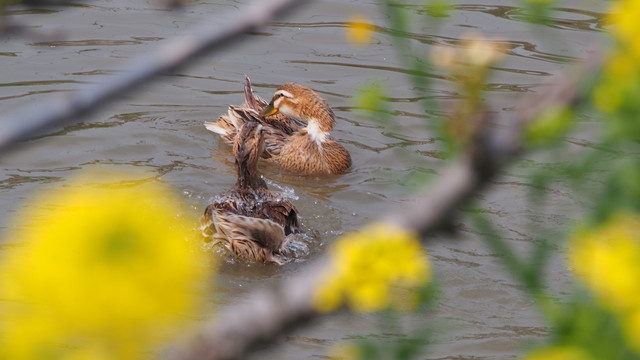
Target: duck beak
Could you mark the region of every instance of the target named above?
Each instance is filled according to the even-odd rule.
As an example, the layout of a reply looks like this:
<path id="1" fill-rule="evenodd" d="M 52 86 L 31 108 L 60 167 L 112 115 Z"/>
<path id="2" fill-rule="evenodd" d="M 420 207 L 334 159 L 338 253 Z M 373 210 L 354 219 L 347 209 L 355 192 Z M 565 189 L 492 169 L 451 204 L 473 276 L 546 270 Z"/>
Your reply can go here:
<path id="1" fill-rule="evenodd" d="M 274 101 L 270 102 L 268 106 L 263 110 L 261 114 L 263 117 L 267 117 L 278 113 L 278 109 L 274 107 L 273 102 Z"/>

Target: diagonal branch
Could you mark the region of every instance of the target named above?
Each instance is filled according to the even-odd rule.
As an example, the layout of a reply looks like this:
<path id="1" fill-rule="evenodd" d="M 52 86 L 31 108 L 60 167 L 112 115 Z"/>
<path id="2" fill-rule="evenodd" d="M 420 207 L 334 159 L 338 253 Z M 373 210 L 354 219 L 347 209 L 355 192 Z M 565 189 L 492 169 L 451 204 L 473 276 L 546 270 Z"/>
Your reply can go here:
<path id="1" fill-rule="evenodd" d="M 179 69 L 199 57 L 227 46 L 240 36 L 264 26 L 275 17 L 280 16 L 305 0 L 256 0 L 253 5 L 244 9 L 237 14 L 230 14 L 228 18 L 235 18 L 229 26 L 222 27 L 214 23 L 203 25 L 191 33 L 165 42 L 156 52 L 135 59 L 130 63 L 117 70 L 115 75 L 107 75 L 97 78 L 94 83 L 82 86 L 72 92 L 50 97 L 47 101 L 36 107 L 27 107 L 6 115 L 0 118 L 0 153 L 18 142 L 43 133 L 93 112 L 99 108 L 146 83 L 153 78 L 165 73 Z"/>

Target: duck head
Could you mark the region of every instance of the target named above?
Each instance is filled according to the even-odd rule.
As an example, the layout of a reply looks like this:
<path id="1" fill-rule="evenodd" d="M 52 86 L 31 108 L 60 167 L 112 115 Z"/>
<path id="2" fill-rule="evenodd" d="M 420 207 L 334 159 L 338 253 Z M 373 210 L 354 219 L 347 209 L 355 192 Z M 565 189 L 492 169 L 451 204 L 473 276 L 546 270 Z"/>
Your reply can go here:
<path id="1" fill-rule="evenodd" d="M 266 117 L 274 115 L 278 113 L 305 121 L 308 124 L 306 128 L 313 141 L 319 145 L 323 143 L 333 128 L 335 121 L 334 114 L 326 101 L 310 88 L 294 83 L 286 83 L 277 89 L 270 103 L 262 112 L 262 116 Z"/>

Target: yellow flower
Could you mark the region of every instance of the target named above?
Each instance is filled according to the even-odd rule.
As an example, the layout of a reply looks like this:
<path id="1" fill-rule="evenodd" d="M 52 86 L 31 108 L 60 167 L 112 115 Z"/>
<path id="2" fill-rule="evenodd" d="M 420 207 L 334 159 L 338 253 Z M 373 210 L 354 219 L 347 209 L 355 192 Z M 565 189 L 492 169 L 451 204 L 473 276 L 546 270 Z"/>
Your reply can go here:
<path id="1" fill-rule="evenodd" d="M 607 21 L 612 25 L 612 32 L 614 35 L 621 43 L 625 47 L 630 51 L 630 55 L 634 56 L 636 60 L 640 59 L 640 45 L 637 40 L 640 35 L 640 28 L 637 23 L 637 20 L 640 16 L 640 3 L 635 0 L 622 0 L 613 3 L 611 11 Z"/>
<path id="2" fill-rule="evenodd" d="M 356 346 L 352 344 L 347 343 L 343 343 L 338 345 L 331 348 L 328 358 L 331 360 L 355 360 L 361 358 L 361 353 L 360 349 Z"/>
<path id="3" fill-rule="evenodd" d="M 640 218 L 636 215 L 621 215 L 599 228 L 578 231 L 571 240 L 570 261 L 577 275 L 596 295 L 601 302 L 609 308 L 619 311 L 624 311 L 630 309 L 640 309 L 640 259 Z"/>
<path id="4" fill-rule="evenodd" d="M 640 354 L 640 281 L 640 221 L 640 216 L 636 214 L 625 214 L 617 217 L 597 229 L 579 231 L 571 242 L 571 248 L 570 261 L 577 275 L 595 295 L 598 301 L 606 308 L 618 315 L 623 325 L 624 333 L 628 343 Z"/>
<path id="5" fill-rule="evenodd" d="M 375 29 L 374 25 L 372 25 L 367 17 L 360 15 L 355 15 L 350 18 L 347 24 L 347 27 L 345 35 L 349 43 L 356 45 L 364 45 L 370 42 L 372 37 L 372 33 Z"/>
<path id="6" fill-rule="evenodd" d="M 392 305 L 406 309 L 414 306 L 417 301 L 414 289 L 426 284 L 431 276 L 428 260 L 424 254 L 417 234 L 386 224 L 374 224 L 361 232 L 345 235 L 336 242 L 330 251 L 331 261 L 330 272 L 325 275 L 321 284 L 315 294 L 314 302 L 316 310 L 324 312 L 332 311 L 341 306 L 345 300 L 353 310 L 363 312 L 382 310 Z M 404 292 L 398 290 L 403 288 L 410 290 Z"/>
<path id="7" fill-rule="evenodd" d="M 591 358 L 588 353 L 584 350 L 578 347 L 558 346 L 545 348 L 537 349 L 523 357 L 521 360 L 590 360 Z"/>
<path id="8" fill-rule="evenodd" d="M 1 260 L 0 297 L 0 316 L 4 333 L 0 341 L 0 358 L 107 358 L 136 359 L 162 338 L 175 331 L 197 307 L 200 301 L 199 293 L 206 274 L 203 253 L 189 238 L 192 234 L 192 225 L 177 216 L 178 202 L 164 186 L 154 184 L 120 187 L 113 185 L 91 186 L 86 182 L 96 180 L 88 176 L 38 199 L 20 217 L 26 219 L 11 236 L 14 247 L 6 252 Z"/>

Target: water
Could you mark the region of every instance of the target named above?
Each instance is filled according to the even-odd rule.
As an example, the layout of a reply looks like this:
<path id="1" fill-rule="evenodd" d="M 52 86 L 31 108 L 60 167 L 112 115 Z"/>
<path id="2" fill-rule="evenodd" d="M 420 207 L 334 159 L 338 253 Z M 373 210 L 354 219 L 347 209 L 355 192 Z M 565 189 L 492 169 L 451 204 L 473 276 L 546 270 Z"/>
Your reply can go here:
<path id="1" fill-rule="evenodd" d="M 220 271 L 218 292 L 211 302 L 228 304 L 242 299 L 251 288 L 277 280 L 285 281 L 309 260 L 318 257 L 337 236 L 363 225 L 413 198 L 411 190 L 422 181 L 438 175 L 446 164 L 441 158 L 443 143 L 436 137 L 434 113 L 423 114 L 395 53 L 388 33 L 387 16 L 370 0 L 327 0 L 314 3 L 257 33 L 242 37 L 233 48 L 206 58 L 176 74 L 170 74 L 73 125 L 29 141 L 0 160 L 0 231 L 5 234 L 12 216 L 26 208 L 28 199 L 91 167 L 136 170 L 140 180 L 156 178 L 171 185 L 182 197 L 185 208 L 176 210 L 193 219 L 195 226 L 210 197 L 231 187 L 236 180 L 230 148 L 201 125 L 226 112 L 227 105 L 242 103 L 242 75 L 251 76 L 256 94 L 269 99 L 278 85 L 291 80 L 311 87 L 328 100 L 338 119 L 333 135 L 350 150 L 354 165 L 350 172 L 341 176 L 298 176 L 283 171 L 264 161 L 259 164 L 272 189 L 291 189 L 303 223 L 313 236 L 304 242 L 303 257 L 282 267 L 227 262 Z M 318 319 L 309 326 L 295 330 L 272 347 L 260 352 L 259 358 L 322 358 L 333 345 L 364 335 L 391 342 L 428 323 L 436 329 L 435 341 L 425 358 L 512 358 L 524 353 L 526 344 L 543 336 L 547 331 L 532 305 L 463 218 L 459 221 L 456 237 L 440 235 L 428 242 L 429 255 L 444 291 L 434 313 L 403 318 L 396 328 L 385 328 L 376 316 L 339 315 Z M 42 5 L 32 9 L 15 8 L 11 18 L 29 27 L 28 33 L 3 36 L 0 54 L 0 106 L 4 112 L 26 106 L 34 106 L 54 93 L 68 92 L 100 75 L 111 73 L 129 59 L 152 51 L 162 40 L 182 34 L 204 22 L 228 23 L 227 14 L 247 4 L 234 1 L 196 2 L 181 10 L 167 10 L 153 1 L 115 1 L 103 2 L 76 2 L 61 6 Z M 409 4 L 404 6 L 423 18 L 412 31 L 412 43 L 427 50 L 434 44 L 451 44 L 472 30 L 505 41 L 510 51 L 485 89 L 494 111 L 510 113 L 521 95 L 545 90 L 540 84 L 570 67 L 565 61 L 589 56 L 602 39 L 602 13 L 606 4 L 600 1 L 564 1 L 550 26 L 527 26 L 512 0 L 457 1 L 454 15 L 439 25 L 427 21 L 421 7 Z M 529 155 L 478 196 L 481 208 L 518 248 L 525 249 L 541 231 L 557 231 L 577 218 L 590 204 L 585 199 L 558 185 L 543 208 L 532 208 L 528 204 L 526 174 L 531 169 L 550 167 L 561 160 Z M 356 89 L 371 80 L 383 81 L 394 108 L 398 127 L 384 126 L 358 115 L 351 100 Z M 370 46 L 354 47 L 342 35 L 348 18 L 356 13 L 368 16 L 378 27 Z M 448 78 L 438 73 L 428 96 L 448 107 L 459 97 Z M 550 285 L 559 290 L 568 284 L 561 255 L 551 260 Z M 585 133 L 567 139 L 574 151 L 590 145 L 589 120 L 584 120 Z"/>

